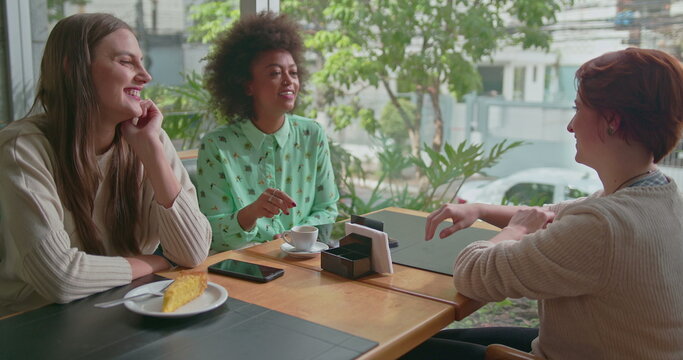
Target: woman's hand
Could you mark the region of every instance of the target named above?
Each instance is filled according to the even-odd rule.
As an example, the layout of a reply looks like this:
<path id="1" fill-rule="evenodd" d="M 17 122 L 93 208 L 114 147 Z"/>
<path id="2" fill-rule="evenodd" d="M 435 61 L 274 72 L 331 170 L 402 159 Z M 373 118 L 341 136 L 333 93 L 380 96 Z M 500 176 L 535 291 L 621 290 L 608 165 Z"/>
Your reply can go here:
<path id="1" fill-rule="evenodd" d="M 135 279 L 139 278 L 143 276 L 157 272 L 171 268 L 172 266 L 168 261 L 161 256 L 155 255 L 137 255 L 139 256 L 124 257 L 129 263 L 131 267 L 132 274 L 132 278 Z"/>
<path id="2" fill-rule="evenodd" d="M 439 238 L 444 238 L 460 230 L 470 226 L 480 217 L 480 210 L 477 204 L 444 204 L 440 209 L 433 212 L 427 217 L 425 232 L 425 240 L 431 240 L 434 236 L 436 229 L 440 223 L 449 218 L 453 221 L 454 224 L 442 230 L 439 234 Z"/>
<path id="3" fill-rule="evenodd" d="M 150 156 L 152 151 L 157 150 L 161 148 L 161 143 L 159 139 L 163 118 L 162 114 L 152 100 L 142 100 L 140 103 L 142 113 L 140 117 L 128 120 L 121 125 L 122 129 L 122 133 L 126 141 L 132 146 L 134 151 L 143 161 Z"/>
<path id="4" fill-rule="evenodd" d="M 524 235 L 529 234 L 546 227 L 548 223 L 553 222 L 555 214 L 552 212 L 539 207 L 534 207 L 532 208 L 526 208 L 518 210 L 510 219 L 508 225 L 489 241 L 495 244 L 507 240 L 520 240 Z"/>
<path id="5" fill-rule="evenodd" d="M 289 209 L 294 207 L 297 205 L 290 196 L 281 190 L 272 188 L 268 188 L 252 203 L 240 210 L 237 216 L 239 224 L 244 230 L 248 231 L 254 227 L 257 219 L 264 217 L 270 218 L 282 212 L 289 216 Z"/>
<path id="6" fill-rule="evenodd" d="M 517 211 L 512 217 L 507 227 L 514 228 L 526 234 L 532 233 L 544 228 L 553 221 L 555 215 L 553 212 L 545 210 L 539 207 L 535 207 Z"/>
<path id="7" fill-rule="evenodd" d="M 172 169 L 171 165 L 164 152 L 164 146 L 160 138 L 161 127 L 163 116 L 152 100 L 144 100 L 140 102 L 142 113 L 140 117 L 128 120 L 121 125 L 122 134 L 142 163 L 155 193 L 155 198 L 157 202 L 166 208 L 170 208 L 181 190 L 181 186 Z"/>

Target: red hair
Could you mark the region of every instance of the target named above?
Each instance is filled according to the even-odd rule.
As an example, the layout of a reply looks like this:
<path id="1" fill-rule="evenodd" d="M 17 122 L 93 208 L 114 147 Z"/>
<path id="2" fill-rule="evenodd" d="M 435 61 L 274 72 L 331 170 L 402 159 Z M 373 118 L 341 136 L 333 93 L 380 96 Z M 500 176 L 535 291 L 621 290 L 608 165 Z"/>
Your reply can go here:
<path id="1" fill-rule="evenodd" d="M 627 141 L 633 141 L 643 144 L 654 155 L 654 163 L 658 162 L 678 144 L 683 126 L 683 67 L 680 61 L 664 52 L 648 49 L 629 48 L 624 50 L 608 53 L 584 63 L 576 72 L 576 78 L 578 82 L 578 95 L 582 103 L 595 110 L 607 120 L 616 116 L 620 119 L 620 125 L 616 133 Z"/>

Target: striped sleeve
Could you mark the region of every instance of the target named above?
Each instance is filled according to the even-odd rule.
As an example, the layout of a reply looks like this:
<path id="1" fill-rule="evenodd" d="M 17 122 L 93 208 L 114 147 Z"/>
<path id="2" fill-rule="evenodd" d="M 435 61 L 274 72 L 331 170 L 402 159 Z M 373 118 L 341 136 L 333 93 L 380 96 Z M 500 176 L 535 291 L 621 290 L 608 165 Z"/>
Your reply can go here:
<path id="1" fill-rule="evenodd" d="M 0 244 L 4 250 L 2 276 L 11 279 L 20 279 L 48 301 L 66 302 L 108 289 L 112 287 L 129 283 L 132 278 L 131 266 L 124 258 L 89 255 L 74 247 L 64 226 L 65 214 L 58 195 L 51 169 L 50 147 L 43 135 L 20 135 L 0 146 L 0 188 L 2 192 L 0 199 L 0 206 L 2 217 Z"/>
<path id="2" fill-rule="evenodd" d="M 211 238 L 211 229 L 207 220 L 198 208 L 197 201 L 191 194 L 181 190 L 173 205 L 167 209 L 157 203 L 157 209 L 159 213 L 161 242 L 165 255 L 176 263 L 186 267 L 194 267 L 203 262 L 207 257 Z"/>
<path id="3" fill-rule="evenodd" d="M 170 163 L 173 171 L 180 183 L 181 189 L 172 206 L 167 209 L 153 200 L 152 216 L 155 216 L 158 224 L 159 239 L 164 250 L 164 254 L 175 263 L 187 267 L 193 267 L 202 263 L 207 258 L 211 240 L 211 228 L 209 222 L 199 209 L 195 187 L 192 183 L 170 140 L 166 134 L 162 131 L 162 140 L 165 148 L 166 156 Z"/>
<path id="4" fill-rule="evenodd" d="M 132 276 L 129 263 L 123 257 L 116 257 L 89 255 L 82 251 L 69 247 L 69 236 L 63 231 L 57 231 L 49 234 L 30 251 L 23 260 L 22 272 L 21 276 L 28 281 L 43 298 L 60 303 L 65 303 L 107 290 L 113 287 L 130 283 Z"/>
<path id="5" fill-rule="evenodd" d="M 544 229 L 525 235 L 520 241 L 508 240 L 495 244 L 485 241 L 474 242 L 466 247 L 457 257 L 454 269 L 454 282 L 459 292 L 473 299 L 481 301 L 498 301 L 508 297 L 514 298 L 525 297 L 532 299 L 548 299 L 562 297 L 574 297 L 592 293 L 605 286 L 610 263 L 606 261 L 611 242 L 607 222 L 602 215 L 589 208 L 558 219 Z"/>

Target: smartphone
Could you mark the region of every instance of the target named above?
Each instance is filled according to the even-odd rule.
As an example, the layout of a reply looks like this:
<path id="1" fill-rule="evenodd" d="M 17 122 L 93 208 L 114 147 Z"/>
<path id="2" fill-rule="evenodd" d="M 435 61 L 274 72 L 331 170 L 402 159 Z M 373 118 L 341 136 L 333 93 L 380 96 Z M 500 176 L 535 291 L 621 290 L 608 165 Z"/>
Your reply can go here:
<path id="1" fill-rule="evenodd" d="M 232 259 L 228 259 L 209 266 L 207 271 L 214 273 L 263 283 L 270 281 L 282 276 L 285 273 L 283 269 L 276 268 Z"/>

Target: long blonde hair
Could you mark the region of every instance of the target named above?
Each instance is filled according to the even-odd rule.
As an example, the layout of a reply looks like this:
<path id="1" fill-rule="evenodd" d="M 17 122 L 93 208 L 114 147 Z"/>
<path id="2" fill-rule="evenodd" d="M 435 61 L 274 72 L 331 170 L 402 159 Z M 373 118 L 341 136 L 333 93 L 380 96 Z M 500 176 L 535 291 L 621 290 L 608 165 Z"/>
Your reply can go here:
<path id="1" fill-rule="evenodd" d="M 84 251 L 90 254 L 105 255 L 105 247 L 92 219 L 96 190 L 103 179 L 98 168 L 95 147 L 96 120 L 100 113 L 91 70 L 95 47 L 105 36 L 119 29 L 133 30 L 124 22 L 113 15 L 94 13 L 73 15 L 59 21 L 49 35 L 41 64 L 41 71 L 34 108 L 40 105 L 44 111 L 47 119 L 43 130 L 53 148 L 57 164 L 55 178 L 60 198 L 64 205 L 72 214 Z M 114 249 L 118 255 L 140 255 L 140 246 L 134 231 L 138 216 L 141 180 L 141 163 L 123 137 L 118 126 L 112 148 L 111 175 L 113 187 L 109 203 L 113 206 L 107 209 L 107 225 Z"/>

